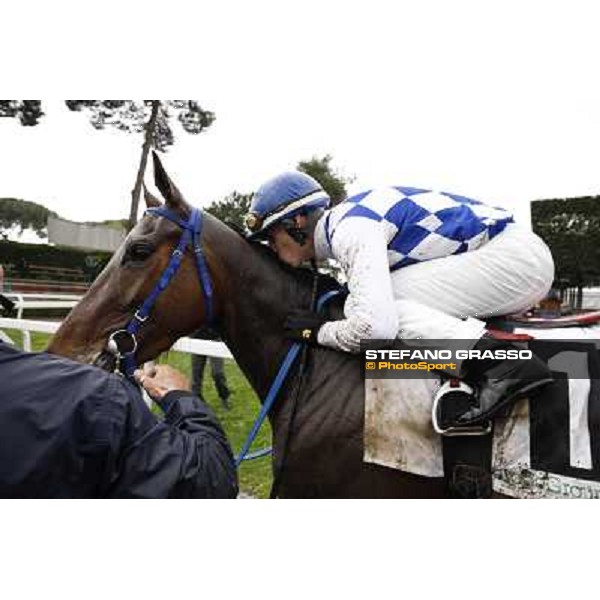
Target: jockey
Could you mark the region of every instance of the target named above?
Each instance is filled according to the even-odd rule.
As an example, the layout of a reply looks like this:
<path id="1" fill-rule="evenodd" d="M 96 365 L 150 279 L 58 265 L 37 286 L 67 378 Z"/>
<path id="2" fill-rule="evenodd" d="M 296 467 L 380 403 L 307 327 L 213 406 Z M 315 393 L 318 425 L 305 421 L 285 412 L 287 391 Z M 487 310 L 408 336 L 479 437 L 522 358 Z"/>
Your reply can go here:
<path id="1" fill-rule="evenodd" d="M 418 339 L 456 339 L 473 341 L 470 349 L 483 350 L 507 349 L 513 346 L 487 336 L 483 318 L 520 312 L 533 306 L 547 294 L 554 277 L 553 261 L 547 245 L 533 232 L 514 223 L 512 215 L 508 212 L 459 195 L 398 186 L 377 188 L 353 196 L 329 209 L 330 199 L 319 183 L 307 174 L 291 170 L 266 181 L 254 194 L 246 221 L 251 238 L 267 240 L 282 262 L 297 267 L 306 261 L 336 259 L 346 275 L 349 292 L 344 309 L 345 319 L 325 322 L 319 315 L 305 311 L 290 315 L 285 323 L 289 337 L 356 354 L 361 350 L 361 340 Z M 461 425 L 480 424 L 508 402 L 551 381 L 551 375 L 545 364 L 534 356 L 530 361 L 521 359 L 466 361 L 460 367 L 460 375 L 479 389 L 478 406 L 468 408 L 456 422 Z"/>

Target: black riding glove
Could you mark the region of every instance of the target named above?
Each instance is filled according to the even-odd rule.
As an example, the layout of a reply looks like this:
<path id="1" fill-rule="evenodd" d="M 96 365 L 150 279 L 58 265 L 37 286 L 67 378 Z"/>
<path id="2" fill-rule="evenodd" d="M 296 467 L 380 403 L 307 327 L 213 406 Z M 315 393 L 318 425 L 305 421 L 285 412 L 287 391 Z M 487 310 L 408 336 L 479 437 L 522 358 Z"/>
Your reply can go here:
<path id="1" fill-rule="evenodd" d="M 319 329 L 328 320 L 315 312 L 307 310 L 296 309 L 287 316 L 284 326 L 287 337 L 298 341 L 316 345 L 318 344 L 317 337 Z"/>

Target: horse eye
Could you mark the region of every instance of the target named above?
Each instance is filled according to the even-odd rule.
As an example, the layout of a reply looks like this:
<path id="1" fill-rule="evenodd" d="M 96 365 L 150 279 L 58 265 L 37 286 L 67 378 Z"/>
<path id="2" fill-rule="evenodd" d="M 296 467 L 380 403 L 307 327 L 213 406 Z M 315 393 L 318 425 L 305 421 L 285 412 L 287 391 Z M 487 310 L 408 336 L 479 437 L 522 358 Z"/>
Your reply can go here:
<path id="1" fill-rule="evenodd" d="M 141 262 L 145 260 L 150 257 L 153 251 L 152 246 L 147 243 L 134 243 L 127 249 L 123 258 L 122 264 L 125 264 L 129 262 Z"/>

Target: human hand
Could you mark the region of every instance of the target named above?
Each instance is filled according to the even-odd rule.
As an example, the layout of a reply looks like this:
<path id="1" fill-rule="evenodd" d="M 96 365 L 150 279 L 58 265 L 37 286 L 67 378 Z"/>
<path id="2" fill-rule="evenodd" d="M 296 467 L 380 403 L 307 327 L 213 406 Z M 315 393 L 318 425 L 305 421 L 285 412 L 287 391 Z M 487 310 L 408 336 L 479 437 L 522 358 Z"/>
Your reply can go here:
<path id="1" fill-rule="evenodd" d="M 147 372 L 139 369 L 134 372 L 134 378 L 146 391 L 151 398 L 158 401 L 164 397 L 168 392 L 176 390 L 183 390 L 190 391 L 191 387 L 188 378 L 176 369 L 168 365 L 157 365 Z"/>

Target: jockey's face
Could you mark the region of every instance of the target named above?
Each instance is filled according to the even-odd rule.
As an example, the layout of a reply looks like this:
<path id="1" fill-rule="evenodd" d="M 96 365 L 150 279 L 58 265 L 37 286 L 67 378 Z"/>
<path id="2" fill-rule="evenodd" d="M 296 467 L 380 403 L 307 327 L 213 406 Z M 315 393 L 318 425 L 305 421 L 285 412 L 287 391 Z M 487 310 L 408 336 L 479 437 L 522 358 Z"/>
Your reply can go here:
<path id="1" fill-rule="evenodd" d="M 294 267 L 298 267 L 303 263 L 315 257 L 312 235 L 308 235 L 306 242 L 302 245 L 295 241 L 284 228 L 282 225 L 276 225 L 270 230 L 268 238 L 271 249 L 276 252 L 280 260 Z M 297 227 L 304 230 L 306 226 L 306 216 L 302 215 L 297 215 L 295 219 Z"/>

